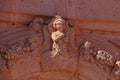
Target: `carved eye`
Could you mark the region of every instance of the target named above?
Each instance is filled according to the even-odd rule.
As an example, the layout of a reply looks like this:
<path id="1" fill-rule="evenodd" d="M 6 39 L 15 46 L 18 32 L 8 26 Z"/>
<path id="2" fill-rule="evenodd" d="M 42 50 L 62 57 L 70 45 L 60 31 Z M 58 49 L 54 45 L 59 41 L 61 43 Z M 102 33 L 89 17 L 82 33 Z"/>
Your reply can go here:
<path id="1" fill-rule="evenodd" d="M 101 55 L 103 56 L 107 55 L 103 52 L 101 52 Z"/>
<path id="2" fill-rule="evenodd" d="M 100 55 L 105 56 L 107 52 L 102 50 L 99 50 L 96 52 Z"/>

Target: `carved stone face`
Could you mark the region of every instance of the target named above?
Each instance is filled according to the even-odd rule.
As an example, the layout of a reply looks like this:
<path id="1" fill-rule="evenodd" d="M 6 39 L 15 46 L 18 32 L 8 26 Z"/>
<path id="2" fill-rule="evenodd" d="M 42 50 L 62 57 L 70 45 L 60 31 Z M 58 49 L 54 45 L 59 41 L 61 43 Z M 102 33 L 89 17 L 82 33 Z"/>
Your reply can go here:
<path id="1" fill-rule="evenodd" d="M 92 43 L 88 41 L 87 40 L 84 44 L 84 48 L 86 49 L 90 49 L 92 47 Z"/>
<path id="2" fill-rule="evenodd" d="M 111 62 L 112 58 L 112 56 L 107 52 L 103 50 L 98 50 L 97 52 L 96 59 L 101 62 L 104 63 L 105 63 L 108 62 L 106 63 Z"/>
<path id="3" fill-rule="evenodd" d="M 34 24 L 38 23 L 36 24 L 43 24 L 44 22 L 45 21 L 41 18 L 38 17 L 34 19 L 36 20 L 33 21 Z"/>
<path id="4" fill-rule="evenodd" d="M 116 65 L 120 68 L 120 61 L 116 61 Z"/>
<path id="5" fill-rule="evenodd" d="M 53 26 L 55 29 L 60 31 L 63 32 L 65 31 L 67 27 L 65 21 L 61 19 L 56 19 L 54 22 L 54 26 Z"/>

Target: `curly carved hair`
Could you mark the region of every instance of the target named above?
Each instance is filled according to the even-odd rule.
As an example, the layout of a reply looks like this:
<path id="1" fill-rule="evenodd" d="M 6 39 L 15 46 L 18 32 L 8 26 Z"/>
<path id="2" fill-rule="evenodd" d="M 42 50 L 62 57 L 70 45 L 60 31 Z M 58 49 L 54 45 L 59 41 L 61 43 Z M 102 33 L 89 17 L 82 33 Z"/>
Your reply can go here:
<path id="1" fill-rule="evenodd" d="M 54 32 L 55 30 L 56 23 L 60 21 L 64 22 L 65 22 L 66 25 L 67 25 L 67 28 L 69 28 L 68 23 L 67 24 L 65 21 L 61 16 L 57 15 L 51 20 L 51 21 L 49 25 L 48 24 L 48 29 L 50 33 Z"/>

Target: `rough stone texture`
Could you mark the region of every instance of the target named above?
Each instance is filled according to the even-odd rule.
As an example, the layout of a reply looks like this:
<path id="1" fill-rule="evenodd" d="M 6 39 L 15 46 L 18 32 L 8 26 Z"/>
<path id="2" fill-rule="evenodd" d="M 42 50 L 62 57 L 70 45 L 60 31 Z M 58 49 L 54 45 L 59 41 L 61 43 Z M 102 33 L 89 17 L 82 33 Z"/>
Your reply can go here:
<path id="1" fill-rule="evenodd" d="M 119 9 L 120 1 L 118 0 L 87 0 L 4 0 L 0 0 L 0 80 L 120 80 L 120 57 L 119 59 L 120 53 L 120 26 L 119 19 L 120 13 Z"/>

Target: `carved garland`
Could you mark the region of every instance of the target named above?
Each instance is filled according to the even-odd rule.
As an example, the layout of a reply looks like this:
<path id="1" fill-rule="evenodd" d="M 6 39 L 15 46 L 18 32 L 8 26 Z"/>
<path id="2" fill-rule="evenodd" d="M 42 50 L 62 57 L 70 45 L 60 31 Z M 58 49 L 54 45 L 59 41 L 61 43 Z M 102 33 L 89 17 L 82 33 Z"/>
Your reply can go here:
<path id="1" fill-rule="evenodd" d="M 20 60 L 25 56 L 23 55 L 27 55 L 31 54 L 34 55 L 43 53 L 45 50 L 49 50 L 46 54 L 49 52 L 50 56 L 49 57 L 53 59 L 56 58 L 61 57 L 61 58 L 69 60 L 71 57 L 75 57 L 75 55 L 80 54 L 80 56 L 86 61 L 90 61 L 88 62 L 94 63 L 100 68 L 105 70 L 107 72 L 111 72 L 110 70 L 115 66 L 115 71 L 112 72 L 115 77 L 116 77 L 116 80 L 119 80 L 120 72 L 120 61 L 116 61 L 116 63 L 114 64 L 113 56 L 109 54 L 109 53 L 104 50 L 100 50 L 94 51 L 92 43 L 93 42 L 87 41 L 83 45 L 79 47 L 75 47 L 77 46 L 75 39 L 75 32 L 74 28 L 72 28 L 67 24 L 63 18 L 57 15 L 53 20 L 52 18 L 52 20 L 48 26 L 49 27 L 45 27 L 43 19 L 39 18 L 37 18 L 31 23 L 29 27 L 37 32 L 37 34 L 33 35 L 31 38 L 26 40 L 26 42 L 22 42 L 18 43 L 10 48 L 1 48 L 0 51 L 0 70 L 2 71 L 9 68 L 8 67 L 11 65 L 8 65 L 9 61 L 11 60 L 16 62 Z M 51 39 L 50 36 L 46 38 L 47 37 L 43 37 L 47 40 L 45 42 L 41 41 L 40 43 L 41 37 L 38 37 L 44 34 L 44 30 L 49 30 L 49 34 L 51 35 Z M 51 40 L 52 42 L 52 47 L 50 50 L 49 48 L 42 51 L 41 50 L 41 45 L 47 46 L 46 45 L 49 41 L 49 44 Z M 79 52 L 78 49 L 80 49 L 80 53 L 77 52 Z M 43 25 L 44 27 L 44 28 L 42 27 Z M 102 66 L 105 65 L 107 66 Z"/>

